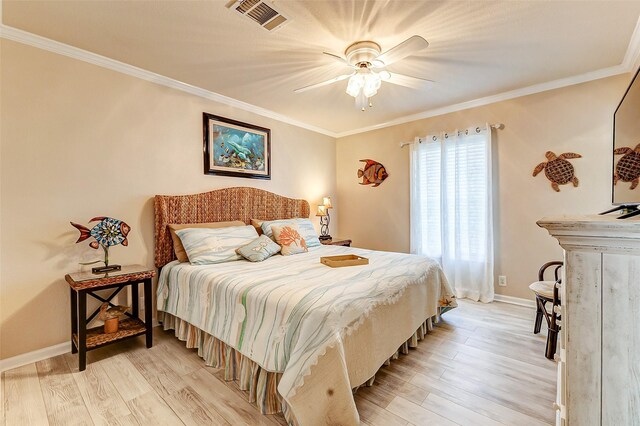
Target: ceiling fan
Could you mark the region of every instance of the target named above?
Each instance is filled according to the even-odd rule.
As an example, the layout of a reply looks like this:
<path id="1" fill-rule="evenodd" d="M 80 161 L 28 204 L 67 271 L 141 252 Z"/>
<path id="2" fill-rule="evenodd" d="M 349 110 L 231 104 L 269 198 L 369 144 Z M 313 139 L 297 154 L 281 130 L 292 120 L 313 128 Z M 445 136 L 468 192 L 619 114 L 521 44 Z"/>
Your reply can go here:
<path id="1" fill-rule="evenodd" d="M 355 98 L 356 107 L 364 111 L 366 106 L 372 107 L 371 98 L 376 95 L 383 81 L 389 83 L 420 90 L 428 89 L 433 86 L 433 81 L 390 72 L 384 68 L 418 52 L 428 47 L 429 43 L 422 37 L 415 35 L 383 53 L 379 45 L 372 41 L 361 41 L 351 44 L 345 51 L 345 57 L 326 52 L 322 53 L 353 69 L 350 74 L 344 74 L 322 82 L 306 86 L 293 91 L 299 93 L 348 79 L 346 93 Z"/>

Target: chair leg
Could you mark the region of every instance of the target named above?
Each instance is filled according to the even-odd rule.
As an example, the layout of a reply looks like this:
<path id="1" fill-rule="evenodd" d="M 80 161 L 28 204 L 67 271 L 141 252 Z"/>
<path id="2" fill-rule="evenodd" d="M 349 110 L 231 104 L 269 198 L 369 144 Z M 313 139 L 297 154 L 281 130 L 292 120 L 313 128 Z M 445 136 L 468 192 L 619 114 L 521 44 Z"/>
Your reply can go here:
<path id="1" fill-rule="evenodd" d="M 556 312 L 556 306 L 560 306 L 560 302 L 558 290 L 558 283 L 556 283 L 554 287 L 554 293 L 553 297 L 552 304 L 551 314 L 549 318 L 548 329 L 547 344 L 545 356 L 552 361 L 556 352 L 558 334 L 561 328 L 559 321 L 561 316 Z"/>
<path id="2" fill-rule="evenodd" d="M 558 332 L 555 328 L 549 328 L 547 338 L 546 350 L 545 357 L 551 360 L 554 360 L 554 356 L 556 352 Z"/>
<path id="3" fill-rule="evenodd" d="M 536 315 L 534 329 L 534 334 L 538 334 L 540 332 L 543 316 L 543 312 L 541 304 L 545 302 L 541 301 L 537 296 L 536 298 Z"/>

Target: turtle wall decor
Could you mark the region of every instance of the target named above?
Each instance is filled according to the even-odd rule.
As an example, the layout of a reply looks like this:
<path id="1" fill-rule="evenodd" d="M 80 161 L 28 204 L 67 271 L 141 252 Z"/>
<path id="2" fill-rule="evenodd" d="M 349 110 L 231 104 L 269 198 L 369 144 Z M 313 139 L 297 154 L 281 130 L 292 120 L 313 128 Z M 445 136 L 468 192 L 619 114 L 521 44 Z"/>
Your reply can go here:
<path id="1" fill-rule="evenodd" d="M 533 172 L 534 177 L 538 175 L 544 168 L 545 172 L 545 175 L 549 180 L 554 191 L 560 192 L 559 185 L 563 185 L 571 182 L 575 188 L 579 185 L 579 181 L 575 174 L 574 166 L 566 159 L 579 158 L 583 157 L 579 154 L 570 152 L 562 154 L 558 156 L 551 151 L 548 151 L 544 154 L 548 161 L 540 163 L 536 166 Z"/>
<path id="2" fill-rule="evenodd" d="M 634 149 L 627 147 L 616 148 L 614 151 L 614 155 L 623 155 L 618 161 L 615 168 L 613 182 L 615 186 L 620 179 L 624 182 L 631 182 L 630 190 L 634 190 L 638 185 L 640 180 L 640 143 Z"/>

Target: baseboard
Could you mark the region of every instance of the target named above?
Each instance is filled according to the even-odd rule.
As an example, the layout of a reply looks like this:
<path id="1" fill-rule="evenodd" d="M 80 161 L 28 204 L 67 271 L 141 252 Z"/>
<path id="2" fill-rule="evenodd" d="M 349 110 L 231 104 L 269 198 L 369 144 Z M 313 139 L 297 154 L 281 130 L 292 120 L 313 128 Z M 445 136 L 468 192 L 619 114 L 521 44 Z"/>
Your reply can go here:
<path id="1" fill-rule="evenodd" d="M 70 342 L 66 342 L 37 350 L 5 359 L 0 360 L 0 373 L 11 369 L 20 367 L 28 364 L 64 354 L 70 351 Z M 535 308 L 535 301 L 532 300 L 496 294 L 494 296 L 494 301 L 506 303 L 533 308 Z M 160 324 L 155 319 L 152 326 L 156 327 Z"/>
<path id="2" fill-rule="evenodd" d="M 494 301 L 499 302 L 508 303 L 510 304 L 534 308 L 536 307 L 534 300 L 515 297 L 498 294 L 494 294 Z"/>
<path id="3" fill-rule="evenodd" d="M 23 354 L 9 358 L 0 360 L 0 372 L 2 372 L 46 359 L 64 354 L 70 352 L 71 348 L 71 343 L 69 341 Z M 153 327 L 156 327 L 160 325 L 158 321 L 154 318 L 153 323 Z"/>
<path id="4" fill-rule="evenodd" d="M 49 358 L 57 356 L 70 352 L 71 346 L 71 342 L 65 342 L 59 344 L 37 350 L 5 359 L 0 360 L 0 372 L 20 367 L 25 365 L 43 360 Z"/>

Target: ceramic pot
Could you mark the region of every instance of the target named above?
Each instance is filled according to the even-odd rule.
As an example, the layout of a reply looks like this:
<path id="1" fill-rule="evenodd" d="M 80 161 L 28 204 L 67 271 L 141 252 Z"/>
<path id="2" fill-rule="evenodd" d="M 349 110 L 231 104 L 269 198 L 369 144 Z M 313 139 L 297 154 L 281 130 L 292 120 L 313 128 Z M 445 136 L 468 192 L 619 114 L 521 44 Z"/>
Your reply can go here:
<path id="1" fill-rule="evenodd" d="M 116 316 L 116 318 L 109 319 L 104 322 L 104 332 L 108 334 L 117 332 L 119 327 L 119 320 Z"/>

